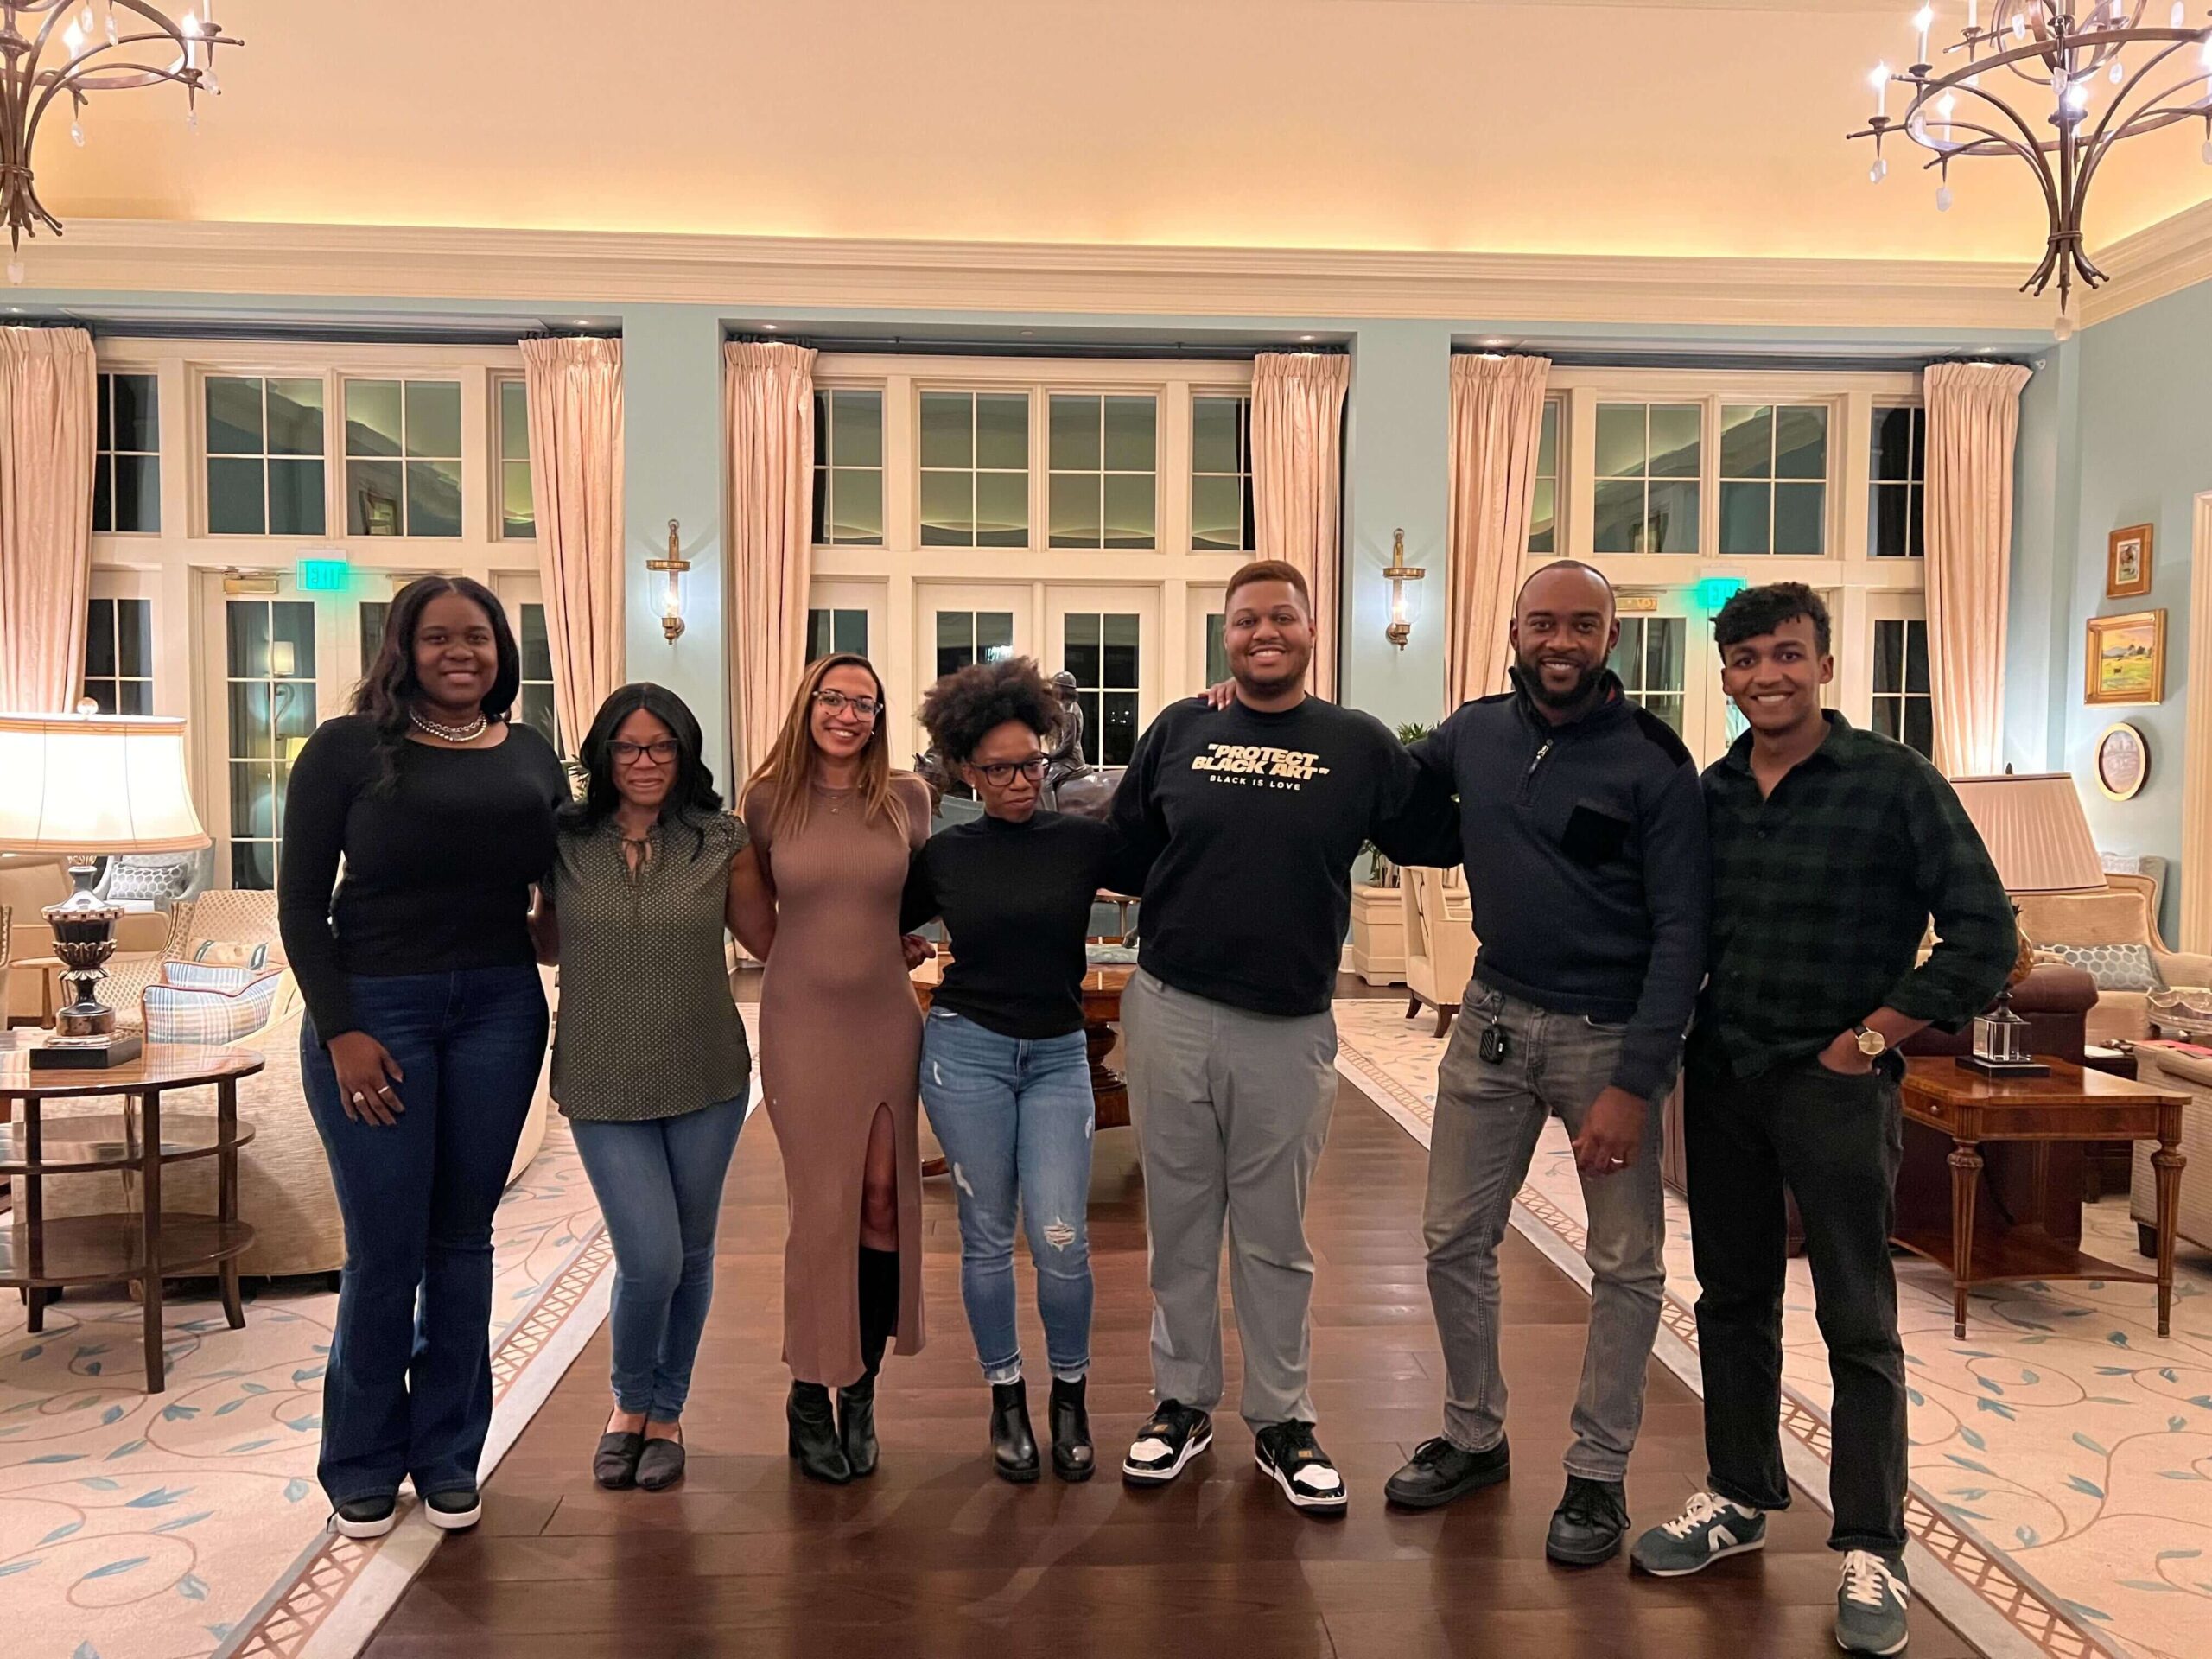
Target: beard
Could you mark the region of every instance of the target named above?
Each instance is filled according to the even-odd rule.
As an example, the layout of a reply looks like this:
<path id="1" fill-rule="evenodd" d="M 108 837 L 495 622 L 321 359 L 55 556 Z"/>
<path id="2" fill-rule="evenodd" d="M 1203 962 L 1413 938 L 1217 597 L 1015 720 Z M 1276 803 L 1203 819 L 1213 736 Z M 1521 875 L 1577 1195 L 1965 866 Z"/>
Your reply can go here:
<path id="1" fill-rule="evenodd" d="M 1608 669 L 1604 660 L 1583 667 L 1571 689 L 1563 693 L 1554 693 L 1545 681 L 1541 671 L 1541 658 L 1532 655 L 1520 655 L 1516 660 L 1522 680 L 1533 699 L 1552 709 L 1569 709 L 1591 698 Z"/>

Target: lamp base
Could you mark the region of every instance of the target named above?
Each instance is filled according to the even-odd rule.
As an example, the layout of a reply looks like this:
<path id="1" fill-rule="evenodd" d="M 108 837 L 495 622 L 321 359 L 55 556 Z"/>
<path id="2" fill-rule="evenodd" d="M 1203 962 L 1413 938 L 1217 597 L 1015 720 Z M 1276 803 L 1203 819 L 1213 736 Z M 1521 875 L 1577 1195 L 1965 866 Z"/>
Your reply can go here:
<path id="1" fill-rule="evenodd" d="M 143 1051 L 143 1039 L 136 1032 L 111 1033 L 84 1037 L 49 1037 L 45 1042 L 27 1051 L 29 1066 L 33 1070 L 104 1070 L 137 1061 Z"/>
<path id="2" fill-rule="evenodd" d="M 2050 1076 L 2049 1065 L 2036 1060 L 2008 1061 L 1986 1060 L 1973 1055 L 1956 1056 L 1956 1065 L 1961 1068 L 1991 1077 L 2013 1078 Z"/>

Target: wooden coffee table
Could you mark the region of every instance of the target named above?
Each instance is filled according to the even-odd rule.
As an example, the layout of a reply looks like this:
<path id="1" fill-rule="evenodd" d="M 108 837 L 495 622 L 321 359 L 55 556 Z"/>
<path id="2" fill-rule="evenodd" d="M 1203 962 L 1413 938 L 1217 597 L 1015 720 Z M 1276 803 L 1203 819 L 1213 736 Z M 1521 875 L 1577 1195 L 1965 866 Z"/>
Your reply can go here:
<path id="1" fill-rule="evenodd" d="M 2184 1096 L 2051 1058 L 2048 1077 L 1986 1077 L 1943 1057 L 1910 1057 L 1902 1090 L 1904 1116 L 1953 1138 L 1951 1226 L 1906 1230 L 1892 1242 L 1950 1268 L 1955 1283 L 1955 1337 L 1965 1338 L 1967 1292 L 1976 1284 L 2033 1280 L 2091 1279 L 2157 1284 L 2158 1334 L 2169 1335 L 2173 1275 L 2174 1224 L 2184 1155 L 2178 1150 Z M 2039 1228 L 2013 1225 L 1976 1213 L 1983 1141 L 2015 1141 L 2040 1142 L 2153 1140 L 2159 1240 L 2155 1275 L 2094 1259 Z"/>

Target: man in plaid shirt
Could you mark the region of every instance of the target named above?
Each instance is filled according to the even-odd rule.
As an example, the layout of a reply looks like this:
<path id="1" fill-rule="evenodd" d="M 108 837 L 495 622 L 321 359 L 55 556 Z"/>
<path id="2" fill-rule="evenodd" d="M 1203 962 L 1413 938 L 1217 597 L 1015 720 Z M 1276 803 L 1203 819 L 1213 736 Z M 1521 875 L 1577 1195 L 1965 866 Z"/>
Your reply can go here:
<path id="1" fill-rule="evenodd" d="M 1800 583 L 1781 583 L 1740 591 L 1715 618 L 1724 687 L 1751 728 L 1704 777 L 1713 870 L 1709 968 L 1686 1061 L 1685 1124 L 1709 1474 L 1681 1516 L 1643 1535 L 1632 1557 L 1645 1572 L 1674 1577 L 1764 1543 L 1764 1511 L 1789 1504 L 1778 1431 L 1786 1186 L 1801 1215 L 1833 1376 L 1832 1547 L 1845 1554 L 1835 1636 L 1847 1652 L 1895 1654 L 1907 1643 L 1903 1503 L 1906 1478 L 1906 1399 L 1889 1242 L 1901 1144 L 1898 1045 L 1931 1023 L 1955 1028 L 1987 1004 L 2004 985 L 2017 950 L 2013 912 L 1986 850 L 1948 782 L 1918 753 L 1821 709 L 1820 690 L 1834 677 L 1829 615 L 1819 596 Z M 1932 918 L 1937 944 L 1916 967 Z"/>

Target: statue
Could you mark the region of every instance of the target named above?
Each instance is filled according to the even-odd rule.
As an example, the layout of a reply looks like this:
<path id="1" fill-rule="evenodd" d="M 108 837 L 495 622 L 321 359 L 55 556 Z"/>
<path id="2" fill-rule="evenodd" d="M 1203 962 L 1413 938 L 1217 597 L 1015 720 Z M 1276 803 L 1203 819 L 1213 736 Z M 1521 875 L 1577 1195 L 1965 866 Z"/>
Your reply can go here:
<path id="1" fill-rule="evenodd" d="M 1050 683 L 1058 696 L 1062 714 L 1047 753 L 1044 785 L 1047 798 L 1059 782 L 1089 770 L 1084 751 L 1084 720 L 1074 676 L 1064 669 L 1052 676 Z"/>
<path id="2" fill-rule="evenodd" d="M 1060 702 L 1061 717 L 1047 742 L 1045 769 L 1039 789 L 1039 804 L 1046 810 L 1102 819 L 1106 816 L 1122 769 L 1092 766 L 1084 757 L 1084 720 L 1074 676 L 1065 669 L 1050 677 Z M 957 774 L 932 747 L 915 758 L 914 771 L 931 790 L 933 815 L 958 782 Z"/>

